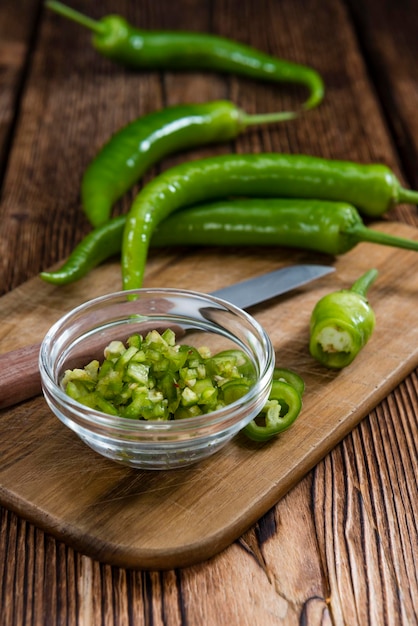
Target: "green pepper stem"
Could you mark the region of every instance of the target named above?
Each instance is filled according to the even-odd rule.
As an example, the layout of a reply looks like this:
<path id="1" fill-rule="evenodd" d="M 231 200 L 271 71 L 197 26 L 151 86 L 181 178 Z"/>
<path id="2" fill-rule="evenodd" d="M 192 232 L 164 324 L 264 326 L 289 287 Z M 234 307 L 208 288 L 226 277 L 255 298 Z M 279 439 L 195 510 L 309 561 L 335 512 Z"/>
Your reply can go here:
<path id="1" fill-rule="evenodd" d="M 244 128 L 246 128 L 250 126 L 267 124 L 285 121 L 297 118 L 298 116 L 297 112 L 287 111 L 277 112 L 253 115 L 248 115 L 244 113 L 241 118 L 241 122 Z"/>
<path id="2" fill-rule="evenodd" d="M 351 291 L 365 297 L 369 288 L 376 279 L 378 275 L 378 270 L 373 268 L 369 270 L 358 279 L 355 281 L 350 290 Z"/>
<path id="3" fill-rule="evenodd" d="M 399 190 L 398 195 L 399 193 L 398 202 L 401 203 L 405 203 L 418 204 L 418 191 L 406 189 L 401 187 Z"/>
<path id="4" fill-rule="evenodd" d="M 353 235 L 358 242 L 369 242 L 400 248 L 418 251 L 418 241 L 395 236 L 371 229 L 357 224 L 352 228 L 345 230 L 344 234 Z"/>
<path id="5" fill-rule="evenodd" d="M 101 23 L 88 17 L 81 13 L 65 5 L 57 0 L 48 0 L 45 2 L 45 6 L 64 17 L 69 19 L 85 27 L 98 34 L 102 34 L 104 31 L 104 25 Z"/>

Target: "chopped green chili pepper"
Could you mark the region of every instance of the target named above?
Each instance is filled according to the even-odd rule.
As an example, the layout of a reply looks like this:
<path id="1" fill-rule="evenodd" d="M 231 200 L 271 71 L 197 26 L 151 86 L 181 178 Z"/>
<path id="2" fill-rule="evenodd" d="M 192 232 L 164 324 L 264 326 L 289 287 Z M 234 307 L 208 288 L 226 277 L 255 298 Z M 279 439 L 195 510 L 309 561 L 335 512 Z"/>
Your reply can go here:
<path id="1" fill-rule="evenodd" d="M 275 82 L 284 82 L 300 84 L 308 88 L 310 93 L 309 99 L 302 105 L 306 109 L 314 108 L 322 101 L 324 94 L 324 86 L 321 76 L 312 68 L 273 57 L 248 46 L 222 37 L 204 33 L 161 31 L 148 31 L 135 28 L 120 16 L 110 15 L 96 21 L 54 0 L 48 0 L 46 6 L 65 17 L 70 19 L 93 31 L 93 47 L 104 56 L 131 68 L 194 69 L 235 73 L 254 78 Z"/>
<path id="2" fill-rule="evenodd" d="M 378 273 L 376 269 L 371 269 L 358 279 L 350 289 L 339 290 L 321 298 L 314 308 L 310 322 L 310 340 L 309 347 L 311 355 L 328 368 L 340 369 L 345 367 L 351 363 L 370 338 L 375 326 L 375 315 L 366 297 L 367 291 L 377 277 Z"/>
<path id="3" fill-rule="evenodd" d="M 104 361 L 93 360 L 84 367 L 65 371 L 61 383 L 67 394 L 75 400 L 93 409 L 131 419 L 160 420 L 182 419 L 205 414 L 219 409 L 248 393 L 256 378 L 256 373 L 248 356 L 241 350 L 225 350 L 212 356 L 206 347 L 198 348 L 176 343 L 174 331 L 167 329 L 161 334 L 156 330 L 150 331 L 145 338 L 137 334 L 128 338 L 127 345 L 120 341 L 113 341 L 104 349 Z"/>
<path id="4" fill-rule="evenodd" d="M 298 416 L 302 408 L 302 401 L 301 394 L 290 384 L 281 380 L 273 380 L 271 391 L 268 400 L 260 414 L 256 418 L 252 420 L 244 427 L 243 432 L 247 437 L 255 441 L 261 442 L 269 440 L 290 427 L 294 422 Z"/>
<path id="5" fill-rule="evenodd" d="M 96 227 L 106 222 L 110 217 L 113 204 L 136 183 L 149 167 L 165 156 L 172 153 L 189 147 L 233 139 L 251 125 L 275 122 L 290 118 L 293 114 L 283 113 L 275 113 L 260 115 L 248 115 L 229 101 L 216 101 L 210 103 L 173 106 L 148 114 L 133 121 L 114 134 L 88 166 L 82 178 L 81 189 L 82 206 L 91 224 Z"/>
<path id="6" fill-rule="evenodd" d="M 190 245 L 265 245 L 302 248 L 334 255 L 344 254 L 360 242 L 365 241 L 418 251 L 418 241 L 397 237 L 366 227 L 354 206 L 339 202 L 299 199 L 262 199 L 229 200 L 195 206 L 180 210 L 157 225 L 151 240 L 151 246 Z M 40 273 L 45 281 L 55 284 L 66 284 L 78 280 L 106 259 L 120 253 L 124 228 L 126 221 L 125 215 L 110 220 L 104 225 L 90 232 L 77 246 L 63 265 L 57 271 Z"/>
<path id="7" fill-rule="evenodd" d="M 162 173 L 145 186 L 136 197 L 127 216 L 122 245 L 122 281 L 124 289 L 133 289 L 141 287 L 151 238 L 157 225 L 178 209 L 206 200 L 230 196 L 292 196 L 344 201 L 351 203 L 372 215 L 382 213 L 394 203 L 403 201 L 418 202 L 418 193 L 403 189 L 392 172 L 384 165 L 361 165 L 350 162 L 334 161 L 303 155 L 272 154 L 251 155 L 224 155 L 181 164 Z"/>
<path id="8" fill-rule="evenodd" d="M 179 420 L 204 415 L 234 402 L 246 395 L 255 382 L 256 372 L 247 355 L 241 350 L 235 349 L 225 350 L 214 355 L 204 346 L 198 349 L 191 346 L 176 343 L 174 331 L 167 329 L 161 334 L 156 330 L 150 331 L 145 338 L 138 334 L 130 336 L 126 343 L 114 340 L 104 349 L 104 361 L 93 360 L 84 367 L 65 371 L 61 384 L 66 393 L 75 400 L 88 407 L 111 415 L 140 420 Z M 284 368 L 275 368 L 269 398 L 262 410 L 242 431 L 254 441 L 265 441 L 285 430 L 295 421 L 302 408 L 303 381 L 296 373 Z"/>

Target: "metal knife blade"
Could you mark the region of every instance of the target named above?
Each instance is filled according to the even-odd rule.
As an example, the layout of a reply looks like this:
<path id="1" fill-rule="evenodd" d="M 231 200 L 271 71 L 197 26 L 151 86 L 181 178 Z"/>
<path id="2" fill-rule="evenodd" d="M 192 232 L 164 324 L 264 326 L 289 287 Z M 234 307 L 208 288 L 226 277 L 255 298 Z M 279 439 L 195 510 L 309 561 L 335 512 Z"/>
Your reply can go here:
<path id="1" fill-rule="evenodd" d="M 293 265 L 276 270 L 235 284 L 210 293 L 211 295 L 224 299 L 243 309 L 250 307 L 297 288 L 334 271 L 334 267 L 319 265 Z"/>
<path id="2" fill-rule="evenodd" d="M 292 265 L 239 283 L 216 291 L 210 294 L 228 301 L 241 308 L 247 308 L 299 287 L 334 271 L 333 267 L 317 265 Z M 11 352 L 0 354 L 0 410 L 42 393 L 38 362 L 40 344 L 36 344 L 18 349 Z"/>

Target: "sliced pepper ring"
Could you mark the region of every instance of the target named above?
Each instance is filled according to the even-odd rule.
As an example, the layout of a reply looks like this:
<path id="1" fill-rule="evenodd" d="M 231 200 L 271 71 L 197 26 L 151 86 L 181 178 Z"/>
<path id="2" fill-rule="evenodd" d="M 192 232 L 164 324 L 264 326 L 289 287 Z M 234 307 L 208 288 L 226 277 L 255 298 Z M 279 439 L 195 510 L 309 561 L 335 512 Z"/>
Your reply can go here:
<path id="1" fill-rule="evenodd" d="M 246 436 L 254 441 L 262 442 L 270 439 L 290 427 L 298 416 L 302 408 L 302 398 L 297 389 L 290 384 L 281 380 L 273 380 L 271 391 L 267 402 L 260 414 L 245 426 L 243 431 Z M 262 419 L 263 423 L 259 423 Z"/>
<path id="2" fill-rule="evenodd" d="M 281 368 L 275 367 L 273 374 L 273 380 L 277 380 L 288 383 L 298 391 L 299 395 L 302 397 L 305 389 L 305 383 L 301 376 L 292 370 L 285 368 Z"/>

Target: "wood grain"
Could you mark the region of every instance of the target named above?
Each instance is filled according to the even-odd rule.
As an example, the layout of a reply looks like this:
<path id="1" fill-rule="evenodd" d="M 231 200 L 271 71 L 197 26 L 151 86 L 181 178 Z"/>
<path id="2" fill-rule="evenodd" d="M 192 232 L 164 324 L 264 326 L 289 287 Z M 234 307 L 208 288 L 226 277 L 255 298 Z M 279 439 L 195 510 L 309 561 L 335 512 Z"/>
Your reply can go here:
<path id="1" fill-rule="evenodd" d="M 25 71 L 30 51 L 30 40 L 37 23 L 37 8 L 35 2 L 28 3 L 24 0 L 17 0 L 12 3 L 1 3 L 0 8 L 0 64 L 1 78 L 0 105 L 0 182 L 3 178 L 8 152 L 17 116 L 19 96 L 24 80 Z"/>

